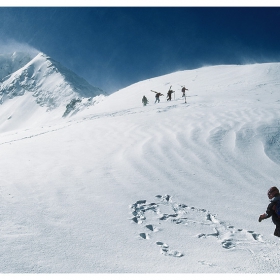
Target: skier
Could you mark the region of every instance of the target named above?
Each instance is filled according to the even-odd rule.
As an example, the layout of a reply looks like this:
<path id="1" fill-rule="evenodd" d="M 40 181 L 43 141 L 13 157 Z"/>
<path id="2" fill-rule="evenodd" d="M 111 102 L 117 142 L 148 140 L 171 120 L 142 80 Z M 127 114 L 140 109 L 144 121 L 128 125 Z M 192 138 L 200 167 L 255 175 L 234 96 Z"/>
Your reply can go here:
<path id="1" fill-rule="evenodd" d="M 148 100 L 145 96 L 145 94 L 142 99 L 143 106 L 146 106 L 148 104 Z"/>
<path id="2" fill-rule="evenodd" d="M 176 92 L 172 90 L 171 89 L 171 85 L 170 88 L 167 93 L 168 99 L 167 97 L 167 101 L 171 101 L 171 97 L 173 92 Z"/>
<path id="3" fill-rule="evenodd" d="M 155 103 L 158 102 L 159 104 L 160 100 L 159 97 L 161 96 L 165 96 L 159 92 L 154 91 L 152 91 L 156 93 L 155 98 L 156 98 Z"/>
<path id="4" fill-rule="evenodd" d="M 270 199 L 270 202 L 265 213 L 259 216 L 259 222 L 270 217 L 272 217 L 272 221 L 276 226 L 274 233 L 275 236 L 280 237 L 280 218 L 277 214 L 275 210 L 277 203 L 280 199 L 280 196 L 279 191 L 277 187 L 274 186 L 269 189 L 267 194 L 269 199 Z"/>
<path id="5" fill-rule="evenodd" d="M 182 93 L 182 97 L 185 97 L 185 91 L 189 89 L 184 88 L 186 87 L 184 85 L 181 90 L 183 94 Z"/>

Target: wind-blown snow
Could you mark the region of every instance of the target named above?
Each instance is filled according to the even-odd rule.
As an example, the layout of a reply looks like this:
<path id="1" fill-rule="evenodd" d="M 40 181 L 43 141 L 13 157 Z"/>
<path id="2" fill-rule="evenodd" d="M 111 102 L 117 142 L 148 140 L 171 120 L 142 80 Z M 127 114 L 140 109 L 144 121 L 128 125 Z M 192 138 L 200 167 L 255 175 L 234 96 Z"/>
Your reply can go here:
<path id="1" fill-rule="evenodd" d="M 19 52 L 15 52 L 11 54 L 1 54 L 0 57 L 0 79 L 2 79 L 16 71 L 23 67 L 33 59 L 33 57 L 32 55 L 28 53 Z"/>
<path id="2" fill-rule="evenodd" d="M 274 226 L 269 219 L 258 223 L 258 216 L 264 212 L 269 202 L 266 195 L 267 189 L 279 183 L 280 100 L 279 63 L 238 66 L 217 66 L 178 72 L 137 83 L 108 96 L 101 102 L 71 117 L 52 119 L 49 123 L 29 118 L 28 127 L 25 121 L 15 129 L 0 133 L 0 193 L 1 197 L 0 272 L 69 273 L 262 273 L 280 272 L 279 238 L 273 236 Z M 159 104 L 154 104 L 154 94 L 151 90 L 162 92 L 164 96 Z M 175 90 L 175 100 L 166 101 L 166 93 L 170 86 Z M 186 102 L 181 96 L 181 85 L 188 87 Z M 140 102 L 144 94 L 149 100 L 149 104 L 144 108 Z M 27 111 L 31 103 L 17 105 Z"/>

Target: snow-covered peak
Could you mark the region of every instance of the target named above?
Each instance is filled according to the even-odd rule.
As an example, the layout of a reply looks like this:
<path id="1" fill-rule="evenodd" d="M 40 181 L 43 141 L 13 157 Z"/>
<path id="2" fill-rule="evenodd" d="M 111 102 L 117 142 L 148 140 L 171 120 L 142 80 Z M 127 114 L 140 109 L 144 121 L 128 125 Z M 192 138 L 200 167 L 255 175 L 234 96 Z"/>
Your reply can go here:
<path id="1" fill-rule="evenodd" d="M 35 98 L 37 103 L 41 106 L 47 107 L 49 109 L 53 109 L 58 107 L 61 105 L 67 105 L 73 98 L 84 97 L 93 97 L 101 94 L 105 94 L 105 92 L 98 88 L 94 87 L 82 78 L 49 57 L 43 53 L 39 53 L 37 56 L 30 60 L 22 67 L 4 78 L 0 91 L 1 103 L 2 103 L 7 99 L 27 94 L 32 94 Z"/>
<path id="2" fill-rule="evenodd" d="M 26 53 L 16 53 L 8 55 L 0 55 L 0 102 L 1 106 L 0 119 L 0 130 L 5 131 L 15 128 L 28 126 L 33 124 L 35 119 L 38 124 L 38 120 L 55 119 L 65 116 L 69 116 L 97 103 L 102 101 L 106 94 L 104 91 L 89 84 L 88 82 L 43 53 L 38 53 L 33 57 Z M 70 104 L 78 104 L 72 108 Z"/>

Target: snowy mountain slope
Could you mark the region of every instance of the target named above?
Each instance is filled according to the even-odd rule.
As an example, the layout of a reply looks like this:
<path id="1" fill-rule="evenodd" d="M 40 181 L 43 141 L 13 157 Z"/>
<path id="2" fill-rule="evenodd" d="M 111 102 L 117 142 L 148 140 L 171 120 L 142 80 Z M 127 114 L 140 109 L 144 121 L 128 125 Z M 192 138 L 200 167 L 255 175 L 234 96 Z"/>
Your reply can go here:
<path id="1" fill-rule="evenodd" d="M 92 86 L 83 79 L 61 65 L 44 54 L 40 53 L 35 57 L 22 66 L 22 64 L 28 60 L 24 54 L 19 54 L 15 53 L 12 57 L 12 64 L 17 70 L 4 78 L 0 87 L 1 107 L 1 112 L 8 112 L 4 114 L 0 114 L 0 129 L 4 130 L 9 129 L 4 125 L 8 122 L 10 127 L 15 126 L 19 119 L 29 121 L 23 125 L 27 125 L 32 124 L 31 116 L 36 123 L 42 118 L 42 109 L 39 107 L 44 107 L 48 112 L 57 109 L 56 112 L 45 114 L 44 119 L 54 119 L 62 116 L 66 110 L 66 106 L 73 100 L 84 101 L 80 104 L 79 109 L 84 109 L 81 107 L 86 107 L 102 100 L 106 93 L 100 89 Z M 32 111 L 23 114 L 17 104 L 21 107 L 23 103 L 27 105 L 28 101 L 32 103 L 36 102 L 37 106 L 31 104 Z M 10 72 L 10 70 L 5 72 Z"/>
<path id="2" fill-rule="evenodd" d="M 269 201 L 266 195 L 267 189 L 273 185 L 279 186 L 279 141 L 280 121 L 279 63 L 238 66 L 218 66 L 178 72 L 137 83 L 106 97 L 104 101 L 69 118 L 62 118 L 40 125 L 0 133 L 0 168 L 3 174 L 0 178 L 1 216 L 0 245 L 0 272 L 16 272 L 51 273 L 55 272 L 112 273 L 279 273 L 279 238 L 273 236 L 274 226 L 269 220 L 258 223 L 258 216 L 264 212 Z M 149 90 L 161 91 L 165 95 L 159 104 L 154 104 L 154 93 Z M 175 99 L 166 102 L 166 93 L 171 85 L 175 92 Z M 181 97 L 181 85 L 188 87 L 187 102 Z M 141 99 L 144 94 L 150 101 L 147 107 L 142 106 Z"/>
<path id="3" fill-rule="evenodd" d="M 119 91 L 112 95 L 101 105 L 103 110 L 110 110 L 115 103 L 123 109 L 130 107 L 138 107 L 143 95 L 146 95 L 150 103 L 155 101 L 154 94 L 151 90 L 155 90 L 164 94 L 166 100 L 166 94 L 170 86 L 175 90 L 175 98 L 179 98 L 182 95 L 180 86 L 184 85 L 189 89 L 189 93 L 193 99 L 194 95 L 191 92 L 200 93 L 198 97 L 202 97 L 205 102 L 218 103 L 221 101 L 235 102 L 234 97 L 241 98 L 246 102 L 251 102 L 252 95 L 260 98 L 260 102 L 265 102 L 265 99 L 271 94 L 275 94 L 279 93 L 280 83 L 279 79 L 280 63 L 267 63 L 263 64 L 244 65 L 240 66 L 236 65 L 232 65 L 205 67 L 194 70 L 181 71 L 158 77 L 137 83 Z M 143 91 L 143 82 L 146 88 Z M 119 100 L 122 100 L 123 105 L 120 104 Z M 227 98 L 230 94 L 230 99 Z"/>

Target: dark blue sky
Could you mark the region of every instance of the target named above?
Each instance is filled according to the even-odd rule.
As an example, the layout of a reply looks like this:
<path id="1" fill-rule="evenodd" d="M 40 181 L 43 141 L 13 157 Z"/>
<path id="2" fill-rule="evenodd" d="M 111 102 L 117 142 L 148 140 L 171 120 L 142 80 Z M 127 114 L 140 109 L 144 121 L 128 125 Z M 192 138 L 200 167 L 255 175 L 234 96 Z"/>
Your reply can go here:
<path id="1" fill-rule="evenodd" d="M 280 7 L 44 7 L 0 7 L 0 52 L 16 50 L 27 45 L 45 53 L 87 80 L 93 85 L 101 88 L 110 93 L 114 91 L 139 81 L 180 70 L 194 69 L 206 65 L 229 64 L 240 64 L 270 62 L 280 62 Z"/>

